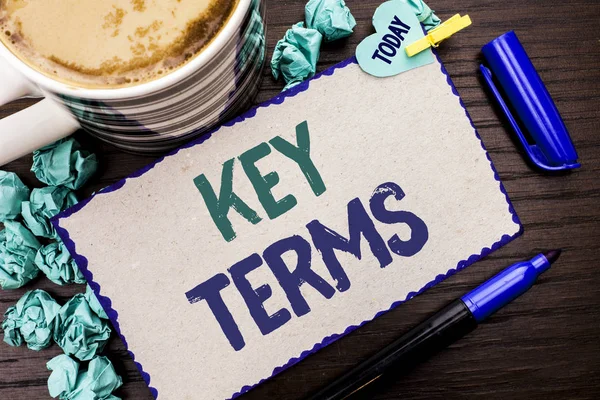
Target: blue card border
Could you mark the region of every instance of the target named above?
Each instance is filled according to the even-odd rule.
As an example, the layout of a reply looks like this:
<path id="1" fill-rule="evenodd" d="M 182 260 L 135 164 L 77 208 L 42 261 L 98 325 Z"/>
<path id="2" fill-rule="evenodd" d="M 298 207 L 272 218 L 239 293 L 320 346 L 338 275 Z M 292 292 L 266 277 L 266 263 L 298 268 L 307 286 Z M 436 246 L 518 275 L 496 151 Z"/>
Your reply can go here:
<path id="1" fill-rule="evenodd" d="M 53 218 L 52 222 L 101 304 L 135 364 L 149 388 L 154 398 L 158 398 L 158 390 L 151 386 L 151 377 L 135 359 L 135 355 L 128 345 L 125 336 L 121 331 L 118 320 L 118 312 L 112 307 L 112 303 L 109 297 L 101 295 L 101 285 L 94 281 L 93 273 L 88 269 L 88 261 L 85 256 L 77 252 L 76 245 L 71 239 L 68 231 L 60 226 L 60 219 L 67 218 L 80 210 L 85 206 L 96 196 L 115 191 L 123 187 L 127 179 L 136 178 L 144 174 L 166 158 L 175 155 L 182 149 L 193 147 L 210 139 L 212 135 L 220 129 L 219 127 L 207 134 L 160 158 L 129 176 L 103 189 Z M 473 254 L 466 259 L 458 262 L 455 268 L 450 269 L 444 274 L 439 275 L 416 292 L 410 292 L 405 299 L 394 302 L 388 309 L 378 312 L 373 319 L 391 310 L 484 257 L 522 234 L 523 228 L 489 155 L 460 96 L 438 54 L 434 52 L 437 59 L 452 91 L 459 99 L 461 106 L 485 152 L 501 191 L 505 196 L 509 211 L 512 215 L 513 221 L 521 227 L 513 236 L 505 235 L 489 248 L 485 247 L 477 254 Z M 222 125 L 231 126 L 254 117 L 258 109 L 282 103 L 288 98 L 305 91 L 309 88 L 311 81 L 327 75 L 333 75 L 336 70 L 352 64 L 358 64 L 354 56 L 318 74 L 310 80 L 304 82 L 251 109 L 240 116 Z M 324 347 L 371 321 L 367 320 L 359 324 L 347 327 L 343 333 L 325 337 L 321 342 L 315 344 L 312 349 L 304 351 L 297 357 L 291 359 L 283 365 L 275 368 L 270 376 L 253 385 L 244 386 L 237 392 L 231 395 L 230 400 L 237 398 L 259 384 L 283 371 Z"/>

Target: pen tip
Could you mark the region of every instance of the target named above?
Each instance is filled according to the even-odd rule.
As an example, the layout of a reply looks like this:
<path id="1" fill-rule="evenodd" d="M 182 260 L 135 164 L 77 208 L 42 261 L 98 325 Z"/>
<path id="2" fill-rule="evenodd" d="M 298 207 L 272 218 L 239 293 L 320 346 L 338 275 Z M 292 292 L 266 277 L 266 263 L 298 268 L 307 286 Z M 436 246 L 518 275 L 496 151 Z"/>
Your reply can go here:
<path id="1" fill-rule="evenodd" d="M 547 259 L 550 264 L 554 263 L 559 257 L 562 251 L 563 250 L 559 249 L 557 250 L 552 250 L 545 253 L 544 254 L 545 258 Z"/>

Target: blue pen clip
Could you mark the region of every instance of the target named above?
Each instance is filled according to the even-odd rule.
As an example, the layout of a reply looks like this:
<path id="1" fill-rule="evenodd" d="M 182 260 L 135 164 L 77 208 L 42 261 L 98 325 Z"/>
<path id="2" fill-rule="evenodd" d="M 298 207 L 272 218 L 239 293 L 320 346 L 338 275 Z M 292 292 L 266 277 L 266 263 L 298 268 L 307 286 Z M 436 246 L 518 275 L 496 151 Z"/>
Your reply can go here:
<path id="1" fill-rule="evenodd" d="M 481 64 L 480 69 L 486 82 L 514 130 L 530 160 L 539 168 L 546 171 L 561 171 L 580 167 L 577 154 L 568 132 L 550 95 L 514 32 L 510 31 L 493 40 L 481 49 L 489 68 Z M 529 142 L 520 127 L 517 118 L 528 132 L 534 143 Z M 498 82 L 509 103 L 505 101 L 494 81 Z M 515 112 L 516 118 L 512 113 L 509 104 Z"/>

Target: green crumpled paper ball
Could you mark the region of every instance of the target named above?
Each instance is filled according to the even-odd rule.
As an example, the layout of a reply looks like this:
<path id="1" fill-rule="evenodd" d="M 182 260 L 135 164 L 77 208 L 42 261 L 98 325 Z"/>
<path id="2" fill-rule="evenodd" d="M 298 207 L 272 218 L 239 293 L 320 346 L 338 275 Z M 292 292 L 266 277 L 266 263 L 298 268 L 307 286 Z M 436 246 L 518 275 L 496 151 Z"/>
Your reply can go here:
<path id="1" fill-rule="evenodd" d="M 74 283 L 81 284 L 87 282 L 63 242 L 60 241 L 51 243 L 46 246 L 42 246 L 38 251 L 35 257 L 35 264 L 51 281 L 59 285 L 71 284 Z"/>
<path id="2" fill-rule="evenodd" d="M 20 346 L 24 340 L 27 344 L 27 347 L 33 350 L 38 351 L 48 347 L 51 343 L 52 336 L 52 332 L 54 328 L 53 322 L 61 306 L 46 292 L 38 289 L 39 290 L 29 291 L 22 296 L 16 304 L 8 309 L 4 315 L 2 326 L 4 333 L 4 341 L 11 346 Z"/>
<path id="3" fill-rule="evenodd" d="M 49 186 L 42 188 L 37 188 L 32 190 L 29 201 L 24 201 L 21 205 L 21 212 L 25 223 L 32 233 L 39 237 L 54 238 L 57 236 L 54 228 L 50 221 L 50 219 L 62 211 L 76 204 L 77 200 L 75 193 L 65 187 Z"/>
<path id="4" fill-rule="evenodd" d="M 64 305 L 61 308 L 55 320 L 54 339 L 67 355 L 73 355 L 81 361 L 86 361 L 91 359 L 98 353 L 102 351 L 110 336 L 111 330 L 106 320 L 101 319 L 97 314 L 93 312 L 83 293 L 76 295 Z"/>
<path id="5" fill-rule="evenodd" d="M 84 295 L 90 307 L 99 317 L 105 319 L 109 319 L 104 309 L 101 305 L 97 297 L 88 283 L 86 286 L 86 291 Z"/>
<path id="6" fill-rule="evenodd" d="M 15 316 L 14 305 L 6 311 L 4 315 L 4 319 L 2 323 L 1 328 L 4 333 L 4 342 L 11 346 L 16 347 L 21 346 L 23 342 L 23 338 L 20 332 L 20 322 Z"/>
<path id="7" fill-rule="evenodd" d="M 106 357 L 100 356 L 95 357 L 89 362 L 87 370 L 81 371 L 78 362 L 66 355 L 62 354 L 51 359 L 47 364 L 47 368 L 52 371 L 48 381 L 48 388 L 51 397 L 55 398 L 58 396 L 60 400 L 119 400 L 121 399 L 111 394 L 122 385 L 122 379 L 116 372 L 111 362 Z"/>
<path id="8" fill-rule="evenodd" d="M 31 170 L 40 181 L 50 186 L 65 186 L 74 190 L 81 188 L 97 170 L 98 164 L 96 155 L 87 151 L 82 149 L 79 143 L 74 138 L 70 138 L 60 140 L 52 144 L 38 150 L 33 153 L 33 165 Z"/>
<path id="9" fill-rule="evenodd" d="M 356 21 L 348 8 L 345 4 L 344 0 L 310 0 L 305 7 L 305 12 L 306 26 L 319 31 L 327 42 L 337 40 L 348 36 L 353 33 L 353 29 L 356 25 Z"/>
<path id="10" fill-rule="evenodd" d="M 276 80 L 282 75 L 286 83 L 284 91 L 315 75 L 316 67 L 320 52 L 320 47 L 323 37 L 321 33 L 314 29 L 306 28 L 303 22 L 299 22 L 288 29 L 283 39 L 279 40 L 275 48 L 271 61 L 271 71 Z"/>
<path id="11" fill-rule="evenodd" d="M 434 28 L 440 25 L 441 21 L 434 13 L 426 3 L 422 0 L 404 0 L 412 9 L 415 14 L 417 18 L 425 27 L 426 31 L 429 31 Z"/>
<path id="12" fill-rule="evenodd" d="M 20 179 L 15 173 L 0 170 L 0 222 L 14 219 L 21 213 L 21 202 L 25 201 L 29 198 L 30 190 Z"/>
<path id="13" fill-rule="evenodd" d="M 41 245 L 34 235 L 25 227 L 21 223 L 14 221 L 4 221 L 5 230 L 0 231 L 0 286 L 4 289 L 15 289 L 21 287 L 38 275 L 39 271 L 34 262 L 35 256 Z"/>

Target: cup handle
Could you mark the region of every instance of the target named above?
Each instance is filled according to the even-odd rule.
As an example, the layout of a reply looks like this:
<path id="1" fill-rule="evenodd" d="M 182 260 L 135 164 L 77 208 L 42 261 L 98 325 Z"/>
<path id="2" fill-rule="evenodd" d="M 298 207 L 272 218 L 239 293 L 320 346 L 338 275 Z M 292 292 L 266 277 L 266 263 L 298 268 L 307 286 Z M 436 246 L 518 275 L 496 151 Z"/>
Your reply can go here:
<path id="1" fill-rule="evenodd" d="M 35 87 L 31 84 L 20 74 L 13 68 L 0 56 L 0 106 L 4 105 L 19 98 L 36 93 Z"/>
<path id="2" fill-rule="evenodd" d="M 45 98 L 36 104 L 5 118 L 0 121 L 0 166 L 12 161 L 64 137 L 68 136 L 81 127 L 76 119 L 51 99 Z M 10 66 L 0 56 L 0 106 L 21 97 L 38 92 L 34 86 Z"/>

